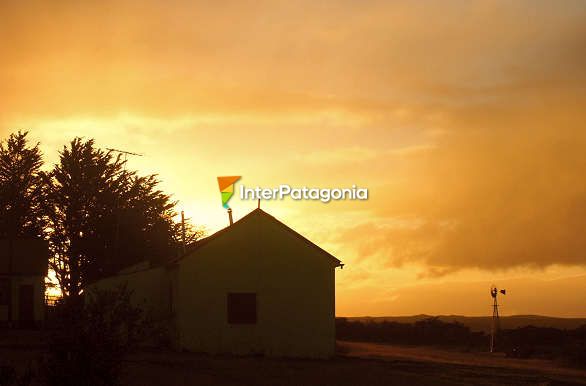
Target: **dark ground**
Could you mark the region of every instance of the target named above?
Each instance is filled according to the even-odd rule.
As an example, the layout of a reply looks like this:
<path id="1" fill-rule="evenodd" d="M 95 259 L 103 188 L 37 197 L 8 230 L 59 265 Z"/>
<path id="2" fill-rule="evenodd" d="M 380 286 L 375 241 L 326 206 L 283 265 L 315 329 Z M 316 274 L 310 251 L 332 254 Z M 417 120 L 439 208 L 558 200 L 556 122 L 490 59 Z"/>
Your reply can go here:
<path id="1" fill-rule="evenodd" d="M 586 371 L 559 367 L 556 363 L 540 361 L 509 360 L 505 358 L 494 358 L 486 353 L 475 354 L 421 347 L 416 348 L 365 343 L 339 342 L 340 353 L 336 358 L 329 360 L 310 360 L 220 356 L 164 351 L 144 350 L 124 361 L 123 385 L 132 386 L 160 385 L 164 386 L 195 385 L 245 386 L 314 385 L 324 386 L 335 385 L 347 386 L 406 385 L 410 386 L 423 385 L 586 385 Z M 27 367 L 34 369 L 43 350 L 43 343 L 40 339 L 30 340 L 32 336 L 23 332 L 23 337 L 10 333 L 10 339 L 0 339 L 0 366 L 12 366 L 23 372 Z M 25 335 L 29 338 L 27 343 L 22 339 Z"/>
<path id="2" fill-rule="evenodd" d="M 267 385 L 318 385 L 322 386 L 337 385 L 369 386 L 384 385 L 571 385 L 586 384 L 586 378 L 563 375 L 546 374 L 527 370 L 461 365 L 432 362 L 403 360 L 361 359 L 342 356 L 331 360 L 292 360 L 261 358 L 227 357 L 215 357 L 181 353 L 162 355 L 158 353 L 143 353 L 127 362 L 124 378 L 124 384 L 130 386 L 163 385 L 173 386 L 182 385 L 262 386 Z"/>

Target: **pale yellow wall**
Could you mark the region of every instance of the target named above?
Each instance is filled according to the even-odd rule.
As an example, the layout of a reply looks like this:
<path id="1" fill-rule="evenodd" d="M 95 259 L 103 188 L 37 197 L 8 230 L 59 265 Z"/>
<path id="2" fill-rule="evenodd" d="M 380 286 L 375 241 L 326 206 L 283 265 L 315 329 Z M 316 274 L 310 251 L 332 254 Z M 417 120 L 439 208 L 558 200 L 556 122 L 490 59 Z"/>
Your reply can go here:
<path id="1" fill-rule="evenodd" d="M 127 289 L 131 291 L 131 300 L 132 304 L 143 309 L 155 321 L 168 319 L 170 315 L 169 291 L 170 291 L 169 275 L 167 269 L 163 267 L 149 269 L 144 269 L 139 271 L 117 275 L 103 279 L 94 283 L 87 288 L 90 292 L 94 289 L 116 289 L 125 284 Z"/>
<path id="2" fill-rule="evenodd" d="M 334 301 L 334 264 L 331 259 L 260 213 L 253 213 L 250 217 L 235 224 L 233 229 L 220 235 L 179 262 L 178 275 L 177 322 L 180 346 L 189 350 L 215 353 L 230 352 L 239 354 L 258 353 L 274 356 L 328 357 L 333 355 L 335 346 Z M 228 292 L 257 292 L 258 320 L 256 325 L 228 325 L 226 296 Z"/>

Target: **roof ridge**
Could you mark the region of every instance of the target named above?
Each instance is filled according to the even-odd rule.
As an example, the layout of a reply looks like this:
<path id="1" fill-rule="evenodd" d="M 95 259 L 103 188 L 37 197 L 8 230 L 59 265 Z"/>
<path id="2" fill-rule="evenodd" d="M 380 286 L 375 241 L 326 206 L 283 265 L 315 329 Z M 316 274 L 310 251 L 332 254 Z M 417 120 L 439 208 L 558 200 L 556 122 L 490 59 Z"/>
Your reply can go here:
<path id="1" fill-rule="evenodd" d="M 264 213 L 260 208 L 256 208 L 238 220 L 234 221 L 234 223 L 223 228 L 204 238 L 197 240 L 189 245 L 186 249 L 186 251 L 179 256 L 172 259 L 168 262 L 172 264 L 177 262 L 181 260 L 204 244 L 224 233 L 244 220 L 250 217 L 254 212 L 260 211 Z"/>
<path id="2" fill-rule="evenodd" d="M 218 237 L 244 221 L 245 220 L 250 218 L 255 214 L 263 215 L 280 225 L 307 244 L 316 249 L 330 258 L 336 263 L 336 266 L 343 266 L 340 260 L 313 242 L 270 214 L 260 208 L 255 208 L 244 216 L 228 226 L 217 231 L 211 235 L 200 240 L 198 240 L 191 244 L 189 248 L 181 255 L 175 258 L 170 260 L 169 264 L 174 264 L 186 257 L 196 250 L 210 241 Z"/>

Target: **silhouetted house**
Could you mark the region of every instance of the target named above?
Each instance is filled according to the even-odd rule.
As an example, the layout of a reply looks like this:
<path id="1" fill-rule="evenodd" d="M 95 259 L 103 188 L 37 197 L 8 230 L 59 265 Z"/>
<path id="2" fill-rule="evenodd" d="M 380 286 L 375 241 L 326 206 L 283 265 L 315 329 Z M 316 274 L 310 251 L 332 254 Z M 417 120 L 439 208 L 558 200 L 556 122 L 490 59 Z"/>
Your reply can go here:
<path id="1" fill-rule="evenodd" d="M 124 283 L 133 291 L 133 301 L 148 310 L 156 320 L 167 321 L 177 348 L 200 352 L 219 353 L 252 354 L 297 357 L 328 357 L 333 355 L 335 347 L 335 268 L 343 265 L 339 260 L 262 210 L 256 209 L 232 225 L 192 245 L 185 254 L 166 265 L 152 268 L 144 263 L 93 284 L 98 288 L 114 288 Z"/>
<path id="2" fill-rule="evenodd" d="M 47 274 L 48 264 L 48 246 L 46 241 L 35 239 L 17 239 L 12 241 L 6 240 L 0 240 L 0 325 L 28 327 L 36 325 L 44 319 L 45 312 L 44 307 L 44 296 L 45 290 L 44 279 Z"/>

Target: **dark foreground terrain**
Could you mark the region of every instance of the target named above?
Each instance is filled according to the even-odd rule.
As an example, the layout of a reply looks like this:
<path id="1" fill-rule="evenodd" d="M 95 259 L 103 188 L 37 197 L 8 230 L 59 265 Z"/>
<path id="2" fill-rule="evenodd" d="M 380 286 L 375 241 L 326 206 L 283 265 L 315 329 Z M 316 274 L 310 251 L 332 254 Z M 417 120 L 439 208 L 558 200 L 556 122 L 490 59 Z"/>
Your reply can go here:
<path id="1" fill-rule="evenodd" d="M 335 385 L 457 385 L 573 385 L 586 384 L 586 377 L 536 372 L 530 370 L 466 365 L 399 359 L 388 360 L 380 359 L 365 359 L 343 356 L 328 361 L 290 360 L 259 358 L 212 357 L 190 354 L 178 354 L 162 355 L 154 353 L 144 353 L 127 363 L 124 384 L 130 386 L 163 385 L 220 385 L 224 386 L 263 385 L 318 385 L 322 386 Z"/>
<path id="2" fill-rule="evenodd" d="M 586 371 L 562 367 L 551 361 L 510 359 L 485 353 L 468 353 L 421 347 L 409 347 L 340 341 L 338 345 L 340 354 L 333 360 L 297 360 L 254 357 L 212 356 L 199 354 L 149 350 L 142 351 L 124 361 L 122 385 L 135 386 L 217 385 L 221 386 L 266 385 L 340 385 L 344 386 L 369 385 L 529 385 L 586 385 Z M 13 366 L 20 372 L 35 366 L 43 351 L 41 347 L 27 347 L 17 344 L 0 346 L 0 366 Z M 30 385 L 43 385 L 38 379 Z"/>

